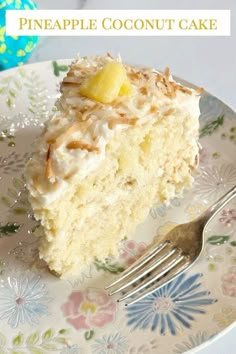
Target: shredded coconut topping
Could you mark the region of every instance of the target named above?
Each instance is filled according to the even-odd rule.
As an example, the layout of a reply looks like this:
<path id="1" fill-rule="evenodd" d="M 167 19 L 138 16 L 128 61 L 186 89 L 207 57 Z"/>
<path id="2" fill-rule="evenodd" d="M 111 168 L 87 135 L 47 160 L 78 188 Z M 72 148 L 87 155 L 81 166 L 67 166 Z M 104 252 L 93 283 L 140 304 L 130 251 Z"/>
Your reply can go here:
<path id="1" fill-rule="evenodd" d="M 105 148 L 107 143 L 117 131 L 124 129 L 132 129 L 132 126 L 145 124 L 149 120 L 157 120 L 160 115 L 165 116 L 174 112 L 176 108 L 183 107 L 193 114 L 199 115 L 198 102 L 202 89 L 194 90 L 185 87 L 175 82 L 171 77 L 169 67 L 161 73 L 149 68 L 141 68 L 125 65 L 126 72 L 132 86 L 132 96 L 118 96 L 111 104 L 103 104 L 80 95 L 79 88 L 84 79 L 93 75 L 109 61 L 120 61 L 120 58 L 115 59 L 109 54 L 104 57 L 88 57 L 80 58 L 72 64 L 68 73 L 61 85 L 61 96 L 57 102 L 58 111 L 50 118 L 37 142 L 37 152 L 28 164 L 26 175 L 31 176 L 33 194 L 42 196 L 42 190 L 45 198 L 54 195 L 65 185 L 65 181 L 75 175 L 82 180 L 93 170 L 97 167 L 105 157 Z"/>

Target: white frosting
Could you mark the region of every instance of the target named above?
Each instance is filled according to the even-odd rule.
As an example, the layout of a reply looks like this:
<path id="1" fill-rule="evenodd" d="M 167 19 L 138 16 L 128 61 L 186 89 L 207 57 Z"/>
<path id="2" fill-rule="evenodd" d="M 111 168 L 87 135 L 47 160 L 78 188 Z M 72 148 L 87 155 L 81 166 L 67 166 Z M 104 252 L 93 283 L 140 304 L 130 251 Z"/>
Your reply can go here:
<path id="1" fill-rule="evenodd" d="M 45 125 L 46 130 L 36 143 L 36 151 L 32 158 L 27 165 L 25 174 L 28 188 L 32 197 L 36 197 L 33 202 L 46 205 L 56 200 L 66 188 L 71 177 L 81 181 L 99 166 L 101 161 L 105 159 L 105 149 L 107 144 L 113 136 L 123 129 L 132 128 L 129 124 L 117 124 L 110 128 L 108 123 L 110 119 L 118 119 L 122 117 L 130 119 L 137 119 L 136 125 L 142 125 L 151 120 L 155 120 L 169 110 L 183 110 L 196 117 L 196 126 L 191 127 L 194 131 L 198 131 L 199 101 L 199 96 L 192 90 L 192 94 L 176 90 L 176 97 L 167 97 L 157 82 L 156 78 L 157 72 L 151 69 L 143 69 L 126 66 L 127 73 L 131 81 L 132 87 L 132 96 L 119 96 L 114 104 L 107 105 L 101 104 L 87 98 L 80 96 L 78 88 L 85 77 L 92 75 L 108 61 L 113 60 L 109 57 L 93 57 L 91 58 L 80 58 L 71 66 L 70 75 L 66 77 L 62 86 L 62 95 L 57 104 L 59 111 L 54 114 Z M 87 129 L 77 130 L 67 137 L 60 146 L 52 151 L 50 157 L 55 175 L 49 178 L 45 178 L 45 162 L 47 157 L 49 145 L 48 140 L 58 137 L 63 134 L 72 126 L 86 119 L 91 123 Z M 89 151 L 85 149 L 68 149 L 66 145 L 72 141 L 81 141 L 85 144 L 96 147 L 99 151 Z M 132 74 L 141 73 L 139 79 L 132 79 Z M 158 107 L 158 112 L 152 112 L 151 107 Z M 142 87 L 146 87 L 146 94 L 141 93 Z M 175 82 L 171 77 L 169 82 Z M 77 112 L 83 112 L 79 117 Z M 70 174 L 70 178 L 64 178 Z"/>

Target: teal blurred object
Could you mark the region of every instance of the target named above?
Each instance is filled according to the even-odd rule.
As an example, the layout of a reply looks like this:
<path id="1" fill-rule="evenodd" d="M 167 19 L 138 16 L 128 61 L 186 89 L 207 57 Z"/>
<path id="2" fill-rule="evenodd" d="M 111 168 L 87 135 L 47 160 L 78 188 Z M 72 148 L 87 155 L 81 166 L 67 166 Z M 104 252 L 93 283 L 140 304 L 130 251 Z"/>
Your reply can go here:
<path id="1" fill-rule="evenodd" d="M 6 10 L 10 9 L 19 10 L 32 10 L 37 8 L 36 4 L 30 0 L 0 0 L 0 70 L 7 69 L 18 65 L 22 65 L 28 58 L 33 50 L 39 38 L 35 36 L 6 36 L 5 17 Z"/>

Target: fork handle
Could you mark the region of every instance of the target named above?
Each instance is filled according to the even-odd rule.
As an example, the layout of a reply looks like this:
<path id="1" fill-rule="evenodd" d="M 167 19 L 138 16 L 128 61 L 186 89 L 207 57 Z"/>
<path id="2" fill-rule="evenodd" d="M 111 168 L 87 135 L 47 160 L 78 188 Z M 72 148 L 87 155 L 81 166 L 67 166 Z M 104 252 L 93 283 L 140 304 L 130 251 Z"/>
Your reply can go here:
<path id="1" fill-rule="evenodd" d="M 217 213 L 219 213 L 235 196 L 236 198 L 236 185 L 231 189 L 217 201 L 209 208 L 206 211 L 202 216 L 204 223 L 204 227 L 208 226 L 207 225 Z"/>

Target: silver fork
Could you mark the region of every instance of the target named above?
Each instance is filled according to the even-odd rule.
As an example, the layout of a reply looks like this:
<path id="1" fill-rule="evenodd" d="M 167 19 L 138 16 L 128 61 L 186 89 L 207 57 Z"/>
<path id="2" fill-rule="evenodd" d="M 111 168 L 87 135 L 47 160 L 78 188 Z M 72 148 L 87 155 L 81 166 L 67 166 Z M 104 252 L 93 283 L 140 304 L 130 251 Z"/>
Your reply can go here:
<path id="1" fill-rule="evenodd" d="M 116 301 L 120 302 L 131 298 L 131 301 L 125 304 L 127 306 L 133 304 L 142 299 L 174 279 L 192 266 L 201 255 L 204 245 L 204 232 L 206 227 L 213 217 L 227 205 L 236 195 L 236 185 L 210 207 L 194 221 L 177 226 L 164 236 L 158 244 L 152 244 L 148 249 L 135 263 L 122 273 L 120 277 L 104 288 L 111 289 L 110 296 L 120 292 L 124 294 Z"/>

